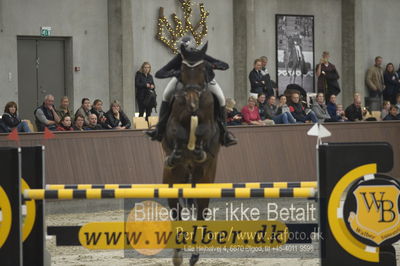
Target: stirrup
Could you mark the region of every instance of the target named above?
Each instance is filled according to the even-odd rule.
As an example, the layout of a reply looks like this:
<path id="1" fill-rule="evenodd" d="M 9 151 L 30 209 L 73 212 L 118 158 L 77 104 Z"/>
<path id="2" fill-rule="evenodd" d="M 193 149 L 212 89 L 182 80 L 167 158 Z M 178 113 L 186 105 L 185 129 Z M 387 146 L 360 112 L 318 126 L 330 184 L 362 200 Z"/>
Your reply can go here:
<path id="1" fill-rule="evenodd" d="M 161 142 L 163 136 L 161 135 L 157 129 L 158 128 L 151 130 L 149 130 L 145 131 L 145 134 L 150 137 L 152 141 L 159 141 Z"/>

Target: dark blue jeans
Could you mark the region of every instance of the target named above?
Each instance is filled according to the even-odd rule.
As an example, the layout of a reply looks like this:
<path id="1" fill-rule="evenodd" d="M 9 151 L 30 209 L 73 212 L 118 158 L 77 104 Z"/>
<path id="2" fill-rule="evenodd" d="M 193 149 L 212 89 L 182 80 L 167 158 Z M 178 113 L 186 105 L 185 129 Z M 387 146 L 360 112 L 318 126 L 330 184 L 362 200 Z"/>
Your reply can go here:
<path id="1" fill-rule="evenodd" d="M 296 121 L 291 114 L 286 112 L 287 113 L 283 113 L 274 117 L 273 120 L 275 123 L 276 124 L 283 124 L 296 123 Z"/>

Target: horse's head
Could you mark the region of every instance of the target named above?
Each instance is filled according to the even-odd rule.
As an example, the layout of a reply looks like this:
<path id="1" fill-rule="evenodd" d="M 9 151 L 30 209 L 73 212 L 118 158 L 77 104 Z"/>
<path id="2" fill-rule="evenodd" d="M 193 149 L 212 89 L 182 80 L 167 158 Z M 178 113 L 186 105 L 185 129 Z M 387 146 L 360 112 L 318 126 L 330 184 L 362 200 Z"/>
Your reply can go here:
<path id="1" fill-rule="evenodd" d="M 206 63 L 204 59 L 207 48 L 207 42 L 201 50 L 194 49 L 188 50 L 181 46 L 182 59 L 181 76 L 181 80 L 184 87 L 183 89 L 187 105 L 188 110 L 190 113 L 194 113 L 198 110 L 199 106 L 199 101 L 201 94 L 206 88 Z"/>

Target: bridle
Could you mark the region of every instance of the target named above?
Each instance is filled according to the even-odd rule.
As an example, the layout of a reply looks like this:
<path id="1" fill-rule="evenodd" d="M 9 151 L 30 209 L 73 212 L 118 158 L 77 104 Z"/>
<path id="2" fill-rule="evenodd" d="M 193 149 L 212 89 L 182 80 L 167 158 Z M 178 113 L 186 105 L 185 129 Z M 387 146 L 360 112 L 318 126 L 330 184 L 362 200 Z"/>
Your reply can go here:
<path id="1" fill-rule="evenodd" d="M 197 93 L 199 98 L 204 91 L 206 91 L 208 83 L 206 81 L 203 87 L 202 87 L 199 85 L 185 85 L 184 90 L 184 94 L 186 94 L 186 90 L 190 88 L 191 89 L 192 89 Z M 204 63 L 204 60 L 201 60 L 194 63 L 193 64 L 184 59 L 183 61 L 182 59 L 182 64 L 186 65 L 189 69 L 191 71 L 195 70 L 196 67 Z"/>

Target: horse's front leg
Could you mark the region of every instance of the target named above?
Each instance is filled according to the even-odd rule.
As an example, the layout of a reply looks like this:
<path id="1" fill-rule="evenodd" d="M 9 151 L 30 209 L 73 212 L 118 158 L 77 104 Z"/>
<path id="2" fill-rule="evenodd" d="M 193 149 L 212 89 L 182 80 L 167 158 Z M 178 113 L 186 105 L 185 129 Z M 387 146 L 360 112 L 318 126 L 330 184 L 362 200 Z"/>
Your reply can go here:
<path id="1" fill-rule="evenodd" d="M 179 144 L 179 141 L 176 141 L 174 147 L 174 148 L 170 155 L 166 157 L 165 163 L 166 167 L 172 168 L 173 167 L 177 165 L 182 159 L 183 150 L 181 144 Z"/>
<path id="2" fill-rule="evenodd" d="M 196 133 L 196 137 L 195 148 L 193 151 L 194 157 L 194 161 L 198 163 L 202 163 L 206 161 L 207 157 L 207 155 L 203 147 L 203 139 L 205 135 L 206 132 L 205 131 L 207 127 L 203 125 L 199 125 L 197 129 L 195 135 Z"/>

